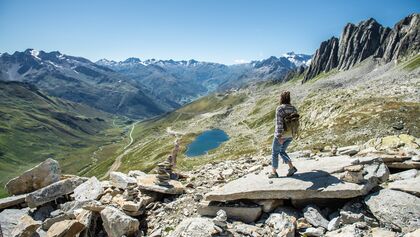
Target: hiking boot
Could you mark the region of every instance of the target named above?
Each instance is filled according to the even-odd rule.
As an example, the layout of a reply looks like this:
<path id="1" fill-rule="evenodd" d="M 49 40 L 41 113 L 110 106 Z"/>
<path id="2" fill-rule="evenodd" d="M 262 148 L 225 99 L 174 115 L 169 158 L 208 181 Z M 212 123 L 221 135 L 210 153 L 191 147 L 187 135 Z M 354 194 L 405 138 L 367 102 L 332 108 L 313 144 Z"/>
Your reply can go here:
<path id="1" fill-rule="evenodd" d="M 289 177 L 296 173 L 297 171 L 296 167 L 292 167 L 294 168 L 289 169 L 287 175 L 287 177 Z"/>
<path id="2" fill-rule="evenodd" d="M 275 178 L 279 178 L 278 173 L 277 175 L 277 171 L 276 173 L 272 173 L 267 177 L 270 179 Z"/>

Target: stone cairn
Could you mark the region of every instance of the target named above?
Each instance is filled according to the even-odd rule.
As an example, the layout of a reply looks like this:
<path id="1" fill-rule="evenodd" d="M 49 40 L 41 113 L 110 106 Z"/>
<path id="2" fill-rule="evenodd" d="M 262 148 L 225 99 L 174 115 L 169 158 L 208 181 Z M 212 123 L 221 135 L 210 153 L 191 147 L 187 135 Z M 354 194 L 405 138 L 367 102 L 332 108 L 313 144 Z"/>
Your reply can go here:
<path id="1" fill-rule="evenodd" d="M 157 174 L 158 172 L 157 179 L 157 184 L 163 186 L 170 186 L 169 181 L 171 177 L 172 171 L 172 166 L 170 162 L 169 161 L 166 161 L 162 162 L 157 165 L 158 167 Z"/>
<path id="2" fill-rule="evenodd" d="M 128 185 L 123 194 L 124 199 L 128 201 L 139 201 L 136 199 L 140 199 L 138 197 L 140 192 L 138 188 L 137 184 L 132 184 Z"/>

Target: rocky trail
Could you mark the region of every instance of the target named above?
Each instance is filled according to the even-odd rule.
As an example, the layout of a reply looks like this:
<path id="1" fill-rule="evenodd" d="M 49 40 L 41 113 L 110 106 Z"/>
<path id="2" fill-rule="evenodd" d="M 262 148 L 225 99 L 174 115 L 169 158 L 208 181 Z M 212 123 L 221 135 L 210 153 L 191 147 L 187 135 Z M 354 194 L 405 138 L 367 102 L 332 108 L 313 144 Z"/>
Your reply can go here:
<path id="1" fill-rule="evenodd" d="M 372 237 L 393 236 L 413 237 L 420 235 L 420 154 L 419 139 L 405 134 L 369 140 L 364 145 L 334 148 L 326 147 L 322 152 L 298 151 L 290 154 L 299 170 L 293 177 L 283 177 L 287 171 L 284 165 L 279 168 L 280 179 L 268 179 L 270 159 L 262 156 L 248 157 L 208 164 L 183 174 L 186 178 L 178 181 L 168 179 L 171 169 L 163 163 L 159 164 L 158 175 L 133 170 L 128 173 L 110 172 L 109 180 L 101 181 L 94 177 L 89 178 L 63 174 L 57 161 L 49 159 L 8 182 L 6 187 L 11 196 L 0 200 L 0 224 L 3 236 L 151 236 L 155 237 L 208 236 L 325 236 L 329 237 L 352 236 L 368 236 Z"/>

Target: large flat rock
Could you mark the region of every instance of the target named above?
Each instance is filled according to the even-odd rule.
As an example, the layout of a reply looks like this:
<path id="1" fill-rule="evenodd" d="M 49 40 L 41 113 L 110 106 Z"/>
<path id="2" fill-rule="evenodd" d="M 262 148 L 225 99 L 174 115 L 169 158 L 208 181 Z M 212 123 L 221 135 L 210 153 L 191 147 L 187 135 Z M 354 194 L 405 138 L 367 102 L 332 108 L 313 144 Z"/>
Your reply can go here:
<path id="1" fill-rule="evenodd" d="M 138 187 L 141 190 L 151 191 L 166 194 L 180 194 L 184 193 L 185 189 L 183 185 L 178 181 L 174 180 L 170 180 L 168 186 L 157 185 L 158 181 L 156 175 L 147 175 L 143 176 L 137 177 L 137 181 Z"/>
<path id="2" fill-rule="evenodd" d="M 388 185 L 388 188 L 395 190 L 398 190 L 413 194 L 419 197 L 420 197 L 420 176 L 417 176 L 419 177 L 404 180 L 400 180 L 396 181 L 393 182 Z"/>
<path id="3" fill-rule="evenodd" d="M 309 199 L 313 198 L 336 199 L 351 198 L 364 195 L 366 194 L 389 174 L 387 169 L 383 170 L 384 166 L 382 160 L 374 157 L 365 157 L 351 158 L 347 156 L 338 156 L 334 157 L 327 157 L 316 160 L 298 160 L 293 163 L 300 170 L 292 177 L 285 177 L 287 170 L 287 165 L 281 165 L 278 172 L 281 177 L 276 179 L 268 179 L 267 174 L 272 167 L 268 167 L 258 174 L 249 174 L 241 178 L 228 183 L 221 188 L 211 192 L 206 195 L 206 200 L 213 201 L 226 201 L 244 199 Z M 360 171 L 365 173 L 365 182 L 359 184 L 355 183 L 345 182 L 339 178 L 344 171 L 345 168 L 356 164 L 363 164 L 364 170 Z"/>

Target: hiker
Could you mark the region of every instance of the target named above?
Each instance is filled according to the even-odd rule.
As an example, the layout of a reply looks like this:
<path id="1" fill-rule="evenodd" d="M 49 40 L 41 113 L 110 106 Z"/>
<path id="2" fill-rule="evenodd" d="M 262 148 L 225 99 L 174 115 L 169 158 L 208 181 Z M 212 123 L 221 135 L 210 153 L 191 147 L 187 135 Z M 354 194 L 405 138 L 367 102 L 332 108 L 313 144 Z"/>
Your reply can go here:
<path id="1" fill-rule="evenodd" d="M 280 105 L 276 109 L 276 115 L 275 132 L 273 141 L 272 146 L 272 172 L 269 176 L 269 178 L 278 178 L 279 176 L 277 172 L 279 158 L 277 157 L 280 155 L 284 163 L 288 163 L 289 169 L 287 175 L 288 177 L 292 175 L 297 172 L 297 168 L 293 165 L 291 160 L 286 152 L 287 147 L 291 142 L 293 138 L 297 136 L 297 131 L 299 123 L 299 116 L 296 109 L 290 102 L 290 91 L 283 91 L 280 96 Z"/>

